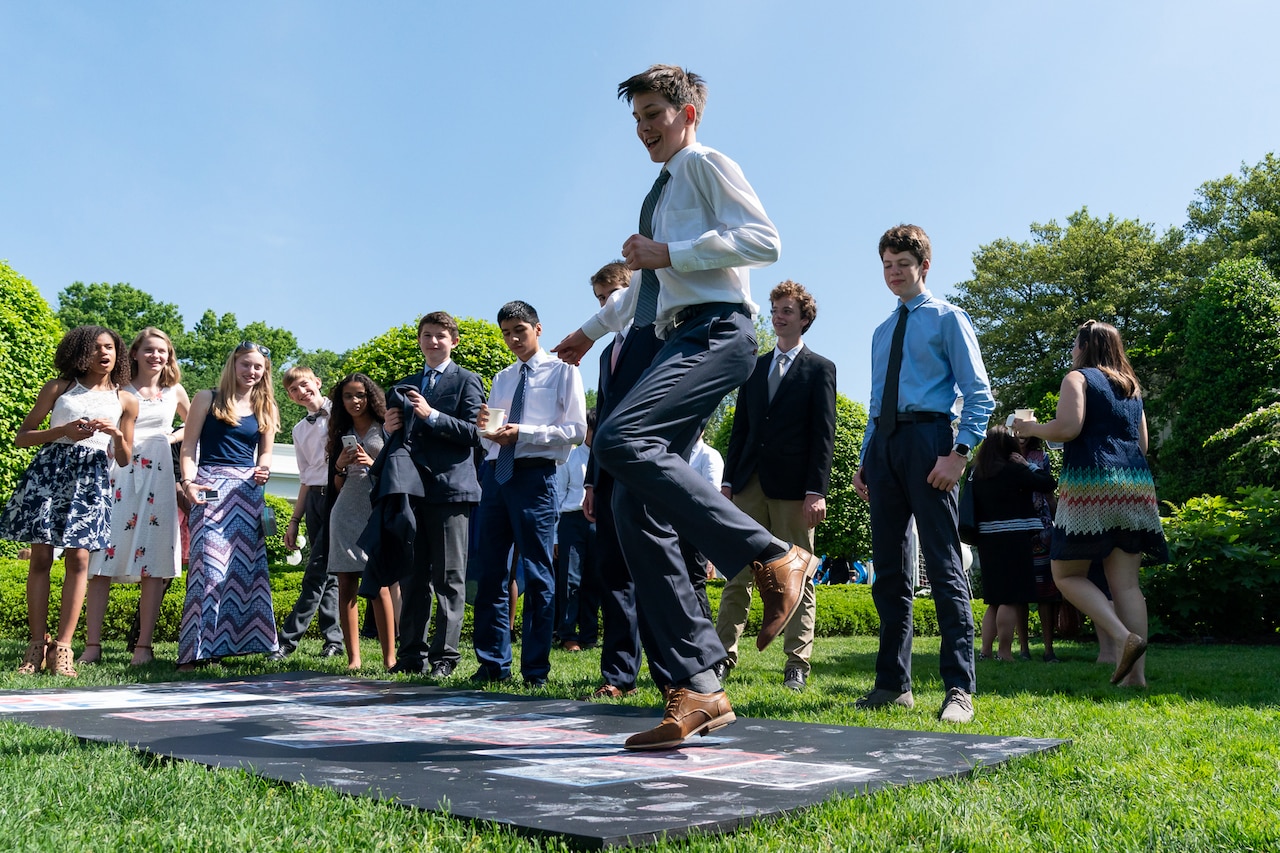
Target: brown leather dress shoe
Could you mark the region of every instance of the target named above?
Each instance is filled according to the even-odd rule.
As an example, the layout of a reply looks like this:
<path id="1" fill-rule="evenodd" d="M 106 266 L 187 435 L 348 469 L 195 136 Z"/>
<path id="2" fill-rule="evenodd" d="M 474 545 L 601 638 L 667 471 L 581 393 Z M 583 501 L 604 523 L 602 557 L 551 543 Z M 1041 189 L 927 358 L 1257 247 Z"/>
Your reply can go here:
<path id="1" fill-rule="evenodd" d="M 698 693 L 685 688 L 678 688 L 669 692 L 665 712 L 661 724 L 651 730 L 634 735 L 627 739 L 624 745 L 628 750 L 652 750 L 673 748 L 695 734 L 702 736 L 735 722 L 736 718 L 724 691 L 708 694 Z"/>
<path id="2" fill-rule="evenodd" d="M 757 648 L 763 651 L 777 635 L 781 633 L 800 605 L 804 586 L 814 575 L 819 565 L 819 559 L 794 544 L 787 553 L 767 563 L 752 562 L 754 586 L 760 596 L 763 607 L 762 626 L 757 638 Z"/>

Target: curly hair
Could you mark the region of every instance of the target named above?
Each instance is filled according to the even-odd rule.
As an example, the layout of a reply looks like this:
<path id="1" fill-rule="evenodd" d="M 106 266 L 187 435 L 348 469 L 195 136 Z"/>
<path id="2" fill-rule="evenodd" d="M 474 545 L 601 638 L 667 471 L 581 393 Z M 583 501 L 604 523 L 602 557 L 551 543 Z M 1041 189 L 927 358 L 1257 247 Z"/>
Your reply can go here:
<path id="1" fill-rule="evenodd" d="M 359 383 L 364 387 L 367 410 L 377 423 L 384 423 L 386 411 L 385 395 L 383 389 L 364 373 L 352 373 L 339 380 L 330 392 L 331 405 L 329 419 L 327 451 L 330 458 L 335 458 L 340 451 L 341 437 L 354 428 L 354 420 L 343 404 L 343 391 L 348 384 Z"/>
<path id="2" fill-rule="evenodd" d="M 86 325 L 73 328 L 64 335 L 55 352 L 54 365 L 62 380 L 78 380 L 88 373 L 96 359 L 96 350 L 98 338 L 105 334 L 112 338 L 116 354 L 115 363 L 109 377 L 111 382 L 121 388 L 131 380 L 129 359 L 124 357 L 124 346 L 120 335 L 111 329 L 94 325 Z"/>
<path id="3" fill-rule="evenodd" d="M 788 279 L 783 281 L 773 288 L 769 295 L 771 305 L 784 298 L 790 298 L 795 299 L 798 305 L 803 323 L 802 334 L 808 332 L 817 316 L 817 301 L 802 284 Z"/>
<path id="4" fill-rule="evenodd" d="M 994 476 L 1008 464 L 1027 464 L 1021 453 L 1021 445 L 1010 429 L 1002 424 L 996 424 L 988 428 L 975 456 L 973 475 L 975 479 L 986 479 Z"/>

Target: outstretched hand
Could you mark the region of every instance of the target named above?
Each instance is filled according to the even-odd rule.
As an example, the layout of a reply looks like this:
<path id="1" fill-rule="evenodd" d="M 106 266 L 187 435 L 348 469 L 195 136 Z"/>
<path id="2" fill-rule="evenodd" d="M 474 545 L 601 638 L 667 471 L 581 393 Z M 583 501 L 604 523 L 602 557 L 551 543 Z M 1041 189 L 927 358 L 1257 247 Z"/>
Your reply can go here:
<path id="1" fill-rule="evenodd" d="M 565 337 L 556 347 L 552 348 L 551 352 L 559 357 L 562 361 L 574 365 L 579 365 L 583 356 L 593 347 L 594 341 L 579 328 Z"/>

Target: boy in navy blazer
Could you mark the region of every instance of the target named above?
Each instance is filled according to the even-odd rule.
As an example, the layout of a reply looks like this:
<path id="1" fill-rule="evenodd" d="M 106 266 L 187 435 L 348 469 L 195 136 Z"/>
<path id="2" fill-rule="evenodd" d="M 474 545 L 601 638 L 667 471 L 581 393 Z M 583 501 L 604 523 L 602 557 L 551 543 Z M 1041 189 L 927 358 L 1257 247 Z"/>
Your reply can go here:
<path id="1" fill-rule="evenodd" d="M 451 315 L 439 310 L 421 317 L 418 328 L 418 342 L 425 359 L 424 369 L 400 380 L 389 392 L 385 429 L 390 434 L 406 428 L 404 442 L 422 479 L 423 495 L 410 497 L 416 525 L 413 565 L 400 578 L 403 607 L 400 619 L 400 644 L 394 671 L 427 674 L 435 678 L 448 678 L 456 668 L 465 601 L 465 575 L 470 513 L 481 496 L 473 455 L 481 440 L 475 422 L 485 399 L 481 378 L 453 362 L 450 355 L 460 340 L 458 325 Z M 435 604 L 435 625 L 432 629 L 432 600 Z"/>

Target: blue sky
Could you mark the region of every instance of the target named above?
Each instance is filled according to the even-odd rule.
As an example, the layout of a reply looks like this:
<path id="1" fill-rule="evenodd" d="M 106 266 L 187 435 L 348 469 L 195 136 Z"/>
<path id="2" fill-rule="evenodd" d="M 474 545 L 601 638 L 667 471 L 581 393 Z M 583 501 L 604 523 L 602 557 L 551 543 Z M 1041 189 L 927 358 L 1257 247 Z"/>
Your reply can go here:
<path id="1" fill-rule="evenodd" d="M 931 287 L 942 294 L 971 275 L 973 251 L 998 237 L 1028 238 L 1030 223 L 1064 219 L 1082 206 L 1164 228 L 1182 224 L 1196 188 L 1280 147 L 1278 4 L 1267 2 L 994 3 L 696 2 L 518 4 L 230 2 L 37 3 L 0 0 L 0 105 L 0 256 L 53 300 L 70 282 L 127 282 L 181 308 L 189 328 L 206 308 L 291 329 L 304 347 L 344 350 L 432 309 L 492 320 L 503 301 L 523 297 L 540 311 L 548 348 L 595 309 L 587 276 L 619 253 L 654 175 L 615 84 L 653 62 L 681 63 L 707 78 L 711 97 L 698 139 L 739 161 L 783 235 L 782 260 L 753 274 L 753 295 L 763 303 L 772 284 L 791 277 L 815 292 L 821 313 L 806 342 L 837 362 L 840 391 L 864 404 L 869 394 L 869 336 L 894 305 L 880 275 L 875 245 L 884 229 L 904 220 L 924 225 L 935 243 Z M 586 382 L 595 384 L 594 352 L 583 365 Z"/>

